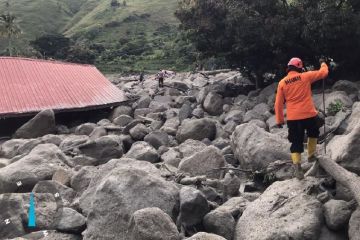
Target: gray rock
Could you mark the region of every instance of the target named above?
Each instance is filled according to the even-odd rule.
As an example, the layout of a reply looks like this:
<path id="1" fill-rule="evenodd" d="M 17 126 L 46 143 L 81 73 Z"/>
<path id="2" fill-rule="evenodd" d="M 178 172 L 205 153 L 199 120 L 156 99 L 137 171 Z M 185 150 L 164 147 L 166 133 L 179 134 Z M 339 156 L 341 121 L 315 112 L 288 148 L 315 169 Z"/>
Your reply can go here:
<path id="1" fill-rule="evenodd" d="M 97 159 L 97 164 L 101 164 L 105 163 L 111 159 L 116 158 L 120 158 L 123 154 L 123 148 L 122 143 L 118 137 L 119 136 L 111 135 L 107 135 L 109 136 L 104 136 L 97 139 L 93 142 L 85 146 L 80 147 L 79 149 L 83 154 L 92 158 Z"/>
<path id="2" fill-rule="evenodd" d="M 329 153 L 332 159 L 333 159 L 345 168 L 358 174 L 360 174 L 360 163 L 357 156 L 359 156 L 360 152 L 359 146 L 360 142 L 360 121 L 354 128 L 351 132 L 346 135 L 335 136 L 328 145 Z"/>
<path id="3" fill-rule="evenodd" d="M 89 140 L 89 137 L 85 135 L 70 135 L 64 139 L 61 143 L 60 145 L 60 149 L 64 151 L 68 149 L 70 149 L 85 143 Z"/>
<path id="4" fill-rule="evenodd" d="M 253 124 L 242 124 L 236 128 L 235 132 L 231 135 L 231 145 L 233 150 L 236 157 L 239 161 L 242 167 L 249 168 L 256 170 L 264 169 L 271 163 L 277 160 L 290 160 L 290 155 L 288 151 L 289 147 L 289 143 L 286 139 L 282 139 L 280 136 L 266 132 L 265 130 Z"/>
<path id="5" fill-rule="evenodd" d="M 143 117 L 152 112 L 153 111 L 149 108 L 139 108 L 141 109 L 136 109 L 134 112 L 134 118 L 136 119 L 140 117 L 138 116 L 142 116 Z"/>
<path id="6" fill-rule="evenodd" d="M 130 130 L 130 136 L 136 141 L 138 141 L 143 140 L 146 135 L 150 133 L 150 131 L 145 125 L 141 124 L 138 124 Z"/>
<path id="7" fill-rule="evenodd" d="M 220 171 L 214 170 L 225 166 L 225 161 L 219 149 L 213 146 L 209 146 L 187 158 L 182 159 L 179 165 L 179 171 L 187 173 L 193 176 L 207 175 L 209 177 L 219 178 L 220 174 Z"/>
<path id="8" fill-rule="evenodd" d="M 129 226 L 129 240 L 151 240 L 155 239 L 160 240 L 180 240 L 180 236 L 176 226 L 170 217 L 159 208 L 145 208 L 134 212 L 131 218 Z"/>
<path id="9" fill-rule="evenodd" d="M 70 161 L 72 166 L 94 166 L 98 164 L 98 160 L 94 158 L 80 154 L 68 160 Z"/>
<path id="10" fill-rule="evenodd" d="M 55 124 L 55 115 L 53 111 L 54 110 L 43 110 L 30 120 L 18 129 L 15 133 L 13 137 L 16 138 L 35 138 L 43 136 L 47 134 L 55 133 L 56 129 Z"/>
<path id="11" fill-rule="evenodd" d="M 240 110 L 231 110 L 228 114 L 227 112 L 226 118 L 225 116 L 224 122 L 227 123 L 231 121 L 232 121 L 238 124 L 242 123 L 244 117 L 244 113 Z"/>
<path id="12" fill-rule="evenodd" d="M 358 125 L 360 117 L 360 102 L 355 102 L 352 107 L 352 112 L 350 116 L 346 122 L 345 132 L 342 134 L 347 134 L 351 132 L 354 128 L 354 127 Z"/>
<path id="13" fill-rule="evenodd" d="M 90 240 L 101 239 L 105 240 L 110 239 L 126 240 L 129 239 L 127 234 L 128 224 L 133 213 L 141 209 L 151 207 L 158 207 L 173 218 L 176 218 L 176 211 L 179 199 L 179 191 L 175 184 L 164 180 L 160 176 L 160 172 L 149 163 L 132 160 L 121 159 L 119 160 L 113 160 L 102 166 L 101 170 L 99 170 L 88 188 L 83 194 L 80 199 L 80 206 L 87 217 L 87 229 L 83 233 L 84 239 Z"/>
<path id="14" fill-rule="evenodd" d="M 159 149 L 159 147 L 164 146 L 168 146 L 170 141 L 169 138 L 168 134 L 164 132 L 160 131 L 155 131 L 145 136 L 144 141 L 148 143 L 154 147 L 154 148 Z"/>
<path id="15" fill-rule="evenodd" d="M 343 103 L 343 107 L 349 108 L 353 105 L 353 101 L 350 98 L 346 93 L 347 92 L 340 91 L 337 91 L 333 92 L 325 94 L 325 102 L 326 114 L 330 113 L 328 111 L 328 109 L 330 104 L 333 103 L 338 100 Z M 314 102 L 317 109 L 323 109 L 322 94 L 315 94 L 313 97 Z"/>
<path id="16" fill-rule="evenodd" d="M 128 125 L 129 123 L 133 121 L 133 118 L 127 115 L 120 115 L 120 116 L 114 119 L 113 122 L 113 123 L 122 127 L 124 127 Z"/>
<path id="17" fill-rule="evenodd" d="M 136 108 L 148 108 L 150 104 L 151 100 L 152 99 L 148 96 L 142 96 L 138 101 Z"/>
<path id="18" fill-rule="evenodd" d="M 180 123 L 179 119 L 176 117 L 168 119 L 167 119 L 163 126 L 160 129 L 160 130 L 165 132 L 170 135 L 176 135 L 176 134 L 178 130 L 178 126 L 179 128 Z"/>
<path id="19" fill-rule="evenodd" d="M 64 138 L 65 140 L 65 136 L 61 136 L 52 134 L 50 134 L 43 136 L 41 139 L 41 143 L 46 144 L 53 144 L 57 146 L 61 146 L 60 145 Z"/>
<path id="20" fill-rule="evenodd" d="M 197 118 L 203 118 L 204 116 L 204 110 L 200 107 L 202 106 L 199 106 L 192 111 L 192 116 L 196 117 Z"/>
<path id="21" fill-rule="evenodd" d="M 322 207 L 321 203 L 316 200 L 315 196 L 306 195 L 306 190 L 319 184 L 318 180 L 312 178 L 308 178 L 302 181 L 294 179 L 283 181 L 275 182 L 256 200 L 248 205 L 237 223 L 234 240 L 245 240 L 276 239 L 292 239 L 296 240 L 307 239 L 318 239 L 323 222 Z"/>
<path id="22" fill-rule="evenodd" d="M 182 143 L 188 139 L 201 140 L 207 138 L 210 140 L 214 140 L 216 135 L 216 126 L 214 122 L 214 121 L 205 118 L 205 119 L 184 120 L 181 125 L 177 133 L 177 140 Z"/>
<path id="23" fill-rule="evenodd" d="M 62 204 L 65 206 L 70 206 L 76 196 L 76 192 L 72 189 L 62 184 L 55 181 L 49 180 L 45 180 L 47 181 L 41 181 L 36 184 L 32 190 L 32 192 L 37 193 L 50 193 L 54 195 L 57 193 L 59 193 L 61 197 Z"/>
<path id="24" fill-rule="evenodd" d="M 54 240 L 80 240 L 82 239 L 81 235 L 72 234 L 64 233 L 59 232 L 54 230 L 46 230 L 47 235 L 45 236 L 44 232 L 45 230 L 44 231 L 40 231 L 34 232 L 31 233 L 21 237 L 22 238 L 16 238 L 11 240 L 29 240 L 27 239 L 36 240 L 45 240 L 49 239 Z"/>
<path id="25" fill-rule="evenodd" d="M 94 172 L 96 169 L 95 167 L 89 166 L 84 166 L 86 167 L 82 167 L 78 172 L 75 172 L 71 179 L 70 186 L 77 192 L 81 193 L 86 190 L 95 174 Z"/>
<path id="26" fill-rule="evenodd" d="M 257 105 L 251 110 L 246 112 L 246 113 L 243 120 L 245 122 L 249 122 L 252 120 L 256 119 L 264 121 L 265 120 L 268 118 L 268 115 L 270 108 L 267 104 L 263 103 Z"/>
<path id="27" fill-rule="evenodd" d="M 246 208 L 249 203 L 249 201 L 243 197 L 233 197 L 228 200 L 222 205 L 215 209 L 214 211 L 229 213 L 230 214 L 236 219 L 242 215 Z"/>
<path id="28" fill-rule="evenodd" d="M 76 127 L 75 132 L 76 135 L 88 135 L 88 137 L 91 133 L 97 126 L 95 123 L 85 123 L 83 124 L 79 125 L 81 126 Z"/>
<path id="29" fill-rule="evenodd" d="M 86 218 L 76 211 L 70 208 L 68 208 L 64 207 L 62 210 L 59 222 L 58 223 L 56 229 L 60 231 L 67 232 L 80 233 L 85 229 L 86 225 Z"/>
<path id="30" fill-rule="evenodd" d="M 131 107 L 127 106 L 119 106 L 115 108 L 110 115 L 109 119 L 112 121 L 116 118 L 120 116 L 121 115 L 125 115 L 132 116 L 132 114 L 133 112 Z"/>
<path id="31" fill-rule="evenodd" d="M 352 240 L 360 240 L 360 234 L 359 236 L 360 228 L 360 209 L 358 206 L 358 208 L 352 215 L 349 222 L 349 229 L 348 231 L 349 235 L 349 239 Z"/>
<path id="32" fill-rule="evenodd" d="M 150 145 L 146 142 L 137 142 L 133 144 L 131 148 L 126 155 L 126 157 L 144 161 L 147 161 L 153 163 L 159 162 L 160 157 L 159 156 L 156 150 Z"/>
<path id="33" fill-rule="evenodd" d="M 197 225 L 201 223 L 203 218 L 210 210 L 208 203 L 203 193 L 196 189 L 189 187 L 181 187 L 180 194 L 180 211 L 179 220 L 182 226 L 186 229 Z"/>
<path id="34" fill-rule="evenodd" d="M 0 194 L 0 218 L 4 219 L 1 223 L 0 234 L 0 239 L 5 239 L 17 237 L 22 236 L 26 234 L 26 230 L 24 226 L 28 225 L 27 224 L 27 216 L 29 205 L 23 203 L 29 203 L 30 195 L 29 193 L 12 193 L 11 195 L 5 194 Z M 34 201 L 41 204 L 36 204 L 36 224 L 39 229 L 50 229 L 56 226 L 56 222 L 57 205 L 55 199 L 53 195 L 48 193 L 41 193 L 43 194 L 35 193 L 34 196 Z M 5 218 L 10 220 L 9 225 L 5 225 Z"/>
<path id="35" fill-rule="evenodd" d="M 1 151 L 0 155 L 5 158 L 9 158 L 10 159 L 15 157 L 16 156 L 24 156 L 28 154 L 32 149 L 41 143 L 41 141 L 37 139 L 12 139 L 5 142 L 1 145 Z"/>
<path id="36" fill-rule="evenodd" d="M 209 92 L 209 89 L 206 87 L 202 87 L 200 90 L 200 91 L 196 97 L 197 103 L 201 105 L 202 105 Z"/>
<path id="37" fill-rule="evenodd" d="M 223 110 L 223 100 L 222 96 L 216 93 L 212 92 L 208 93 L 203 103 L 204 109 L 210 114 L 215 116 L 221 114 Z"/>
<path id="38" fill-rule="evenodd" d="M 347 93 L 348 95 L 353 94 L 357 94 L 360 89 L 359 88 L 356 83 L 346 80 L 339 80 L 333 85 L 332 90 L 337 91 L 343 91 Z"/>
<path id="39" fill-rule="evenodd" d="M 71 132 L 67 126 L 63 125 L 56 125 L 56 133 L 59 134 L 70 134 L 70 132 Z"/>
<path id="40" fill-rule="evenodd" d="M 348 203 L 344 201 L 340 200 L 330 200 L 324 204 L 324 212 L 326 223 L 329 229 L 336 231 L 341 229 L 345 227 L 348 223 L 352 213 L 352 211 L 349 207 Z"/>
<path id="41" fill-rule="evenodd" d="M 342 232 L 335 232 L 330 230 L 325 226 L 321 229 L 321 233 L 319 239 L 320 240 L 348 240 L 347 234 Z"/>
<path id="42" fill-rule="evenodd" d="M 212 145 L 213 145 L 221 150 L 225 148 L 226 147 L 230 146 L 230 141 L 227 139 L 222 138 L 219 138 L 215 139 L 213 142 L 212 140 Z"/>
<path id="43" fill-rule="evenodd" d="M 232 172 L 228 172 L 222 181 L 224 188 L 223 186 L 224 195 L 227 197 L 234 197 L 239 195 L 239 191 L 241 183 L 241 182 L 238 176 L 237 176 Z"/>
<path id="44" fill-rule="evenodd" d="M 183 158 L 186 158 L 191 156 L 201 151 L 205 148 L 206 148 L 206 144 L 200 141 L 191 139 L 186 140 L 186 141 L 179 145 L 179 151 L 182 155 Z"/>
<path id="45" fill-rule="evenodd" d="M 107 135 L 107 132 L 105 128 L 103 127 L 97 127 L 90 133 L 89 138 L 90 141 L 95 141 L 97 139 Z"/>
<path id="46" fill-rule="evenodd" d="M 62 184 L 68 186 L 70 185 L 71 177 L 73 176 L 73 172 L 69 170 L 59 169 L 57 170 L 56 170 L 52 177 L 52 180 Z"/>
<path id="47" fill-rule="evenodd" d="M 175 167 L 179 167 L 178 166 L 181 160 L 180 157 L 180 153 L 174 149 L 172 148 L 170 148 L 170 149 L 161 155 L 161 160 L 167 164 L 171 165 Z"/>
<path id="48" fill-rule="evenodd" d="M 0 168 L 2 168 L 10 164 L 11 162 L 11 160 L 9 159 L 4 158 L 0 158 Z"/>
<path id="49" fill-rule="evenodd" d="M 47 179 L 50 179 L 57 170 L 62 168 L 66 170 L 70 168 L 64 163 L 68 161 L 66 157 L 58 147 L 52 144 L 40 144 L 33 149 L 29 154 L 15 162 L 5 167 L 0 169 L 0 193 L 13 192 L 18 189 L 27 192 L 26 191 L 30 189 L 39 181 Z M 23 184 L 20 189 L 18 187 L 15 183 L 21 181 Z"/>
<path id="50" fill-rule="evenodd" d="M 98 126 L 103 127 L 110 125 L 111 125 L 111 121 L 108 119 L 103 119 L 97 122 L 97 124 Z"/>
<path id="51" fill-rule="evenodd" d="M 216 234 L 225 238 L 226 239 L 232 239 L 234 234 L 235 226 L 235 221 L 233 217 L 230 213 L 226 212 L 218 211 L 212 211 L 205 216 L 203 220 L 203 224 L 206 231 L 207 232 Z"/>
<path id="52" fill-rule="evenodd" d="M 200 233 L 197 233 L 191 237 L 190 238 L 186 238 L 186 240 L 226 240 L 226 239 L 220 236 L 213 234 L 202 232 L 198 232 Z"/>
<path id="53" fill-rule="evenodd" d="M 185 102 L 182 106 L 179 111 L 179 117 L 180 123 L 184 120 L 191 117 L 191 116 L 193 109 L 191 108 L 191 104 L 189 102 Z"/>

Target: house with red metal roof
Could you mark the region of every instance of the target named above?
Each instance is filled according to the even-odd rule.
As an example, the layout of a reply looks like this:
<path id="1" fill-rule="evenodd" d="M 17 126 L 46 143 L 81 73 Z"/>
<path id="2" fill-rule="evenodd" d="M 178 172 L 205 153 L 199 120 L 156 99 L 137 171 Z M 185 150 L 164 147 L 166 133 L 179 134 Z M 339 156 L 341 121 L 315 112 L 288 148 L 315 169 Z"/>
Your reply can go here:
<path id="1" fill-rule="evenodd" d="M 46 109 L 53 109 L 55 113 L 59 112 L 74 111 L 81 111 L 116 106 L 127 99 L 124 92 L 112 84 L 95 66 L 54 61 L 13 57 L 0 57 L 0 118 L 32 115 Z"/>

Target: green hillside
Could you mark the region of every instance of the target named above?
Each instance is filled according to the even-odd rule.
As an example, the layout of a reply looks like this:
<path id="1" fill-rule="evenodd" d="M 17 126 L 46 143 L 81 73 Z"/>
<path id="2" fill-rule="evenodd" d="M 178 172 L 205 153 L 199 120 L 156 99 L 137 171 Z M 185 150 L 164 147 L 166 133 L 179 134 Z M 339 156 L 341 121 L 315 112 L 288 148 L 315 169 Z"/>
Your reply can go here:
<path id="1" fill-rule="evenodd" d="M 114 68 L 118 65 L 132 65 L 132 67 L 151 64 L 150 68 L 157 68 L 163 65 L 172 65 L 177 58 L 166 53 L 164 49 L 173 49 L 176 36 L 178 22 L 174 15 L 178 0 L 118 0 L 119 6 L 111 6 L 111 0 L 10 0 L 10 10 L 17 18 L 17 22 L 21 28 L 23 33 L 15 43 L 17 55 L 31 55 L 35 51 L 29 47 L 29 42 L 45 34 L 61 33 L 77 42 L 84 42 L 88 45 L 93 44 L 101 45 L 105 51 L 97 57 L 96 64 L 101 67 Z M 0 0 L 0 14 L 7 11 L 6 4 L 7 0 Z M 5 39 L 0 39 L 0 52 L 4 52 L 7 46 Z"/>

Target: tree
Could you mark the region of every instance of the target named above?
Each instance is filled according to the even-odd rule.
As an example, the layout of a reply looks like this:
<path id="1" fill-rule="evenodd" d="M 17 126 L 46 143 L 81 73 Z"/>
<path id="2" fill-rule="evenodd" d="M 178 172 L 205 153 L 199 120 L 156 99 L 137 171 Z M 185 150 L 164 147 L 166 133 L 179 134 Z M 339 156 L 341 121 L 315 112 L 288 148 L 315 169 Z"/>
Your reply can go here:
<path id="1" fill-rule="evenodd" d="M 238 67 L 252 79 L 260 88 L 263 84 L 263 74 L 267 72 L 274 73 L 278 76 L 284 74 L 286 63 L 293 56 L 301 57 L 306 63 L 316 65 L 320 55 L 330 56 L 341 62 L 345 73 L 354 72 L 360 73 L 355 65 L 360 59 L 360 27 L 357 23 L 360 18 L 358 1 L 310 0 L 294 0 L 290 1 L 280 0 L 181 0 L 179 7 L 175 14 L 181 23 L 180 28 L 189 35 L 190 39 L 204 58 L 224 58 L 228 66 Z"/>
<path id="2" fill-rule="evenodd" d="M 30 42 L 31 45 L 45 57 L 49 57 L 56 58 L 65 59 L 67 55 L 67 52 L 70 47 L 70 39 L 61 34 L 50 34 L 48 35 L 44 35 L 40 37 L 35 40 Z"/>
<path id="3" fill-rule="evenodd" d="M 5 14 L 0 15 L 0 36 L 6 37 L 8 39 L 8 43 L 9 55 L 12 56 L 12 41 L 14 37 L 18 37 L 21 33 L 21 29 L 20 28 L 16 23 L 15 21 L 16 17 L 13 15 L 9 13 Z"/>

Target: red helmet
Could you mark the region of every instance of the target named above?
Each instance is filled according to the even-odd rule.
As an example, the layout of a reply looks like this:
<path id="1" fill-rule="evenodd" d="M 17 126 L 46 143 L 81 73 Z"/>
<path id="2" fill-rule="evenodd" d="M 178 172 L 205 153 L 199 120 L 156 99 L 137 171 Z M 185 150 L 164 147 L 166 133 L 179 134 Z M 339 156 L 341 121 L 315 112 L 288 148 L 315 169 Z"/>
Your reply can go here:
<path id="1" fill-rule="evenodd" d="M 288 66 L 294 66 L 294 67 L 302 69 L 303 67 L 303 63 L 301 59 L 296 57 L 293 58 L 289 60 L 291 61 L 289 61 Z"/>

